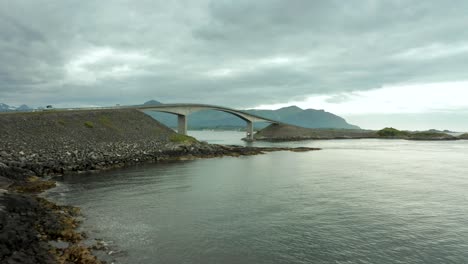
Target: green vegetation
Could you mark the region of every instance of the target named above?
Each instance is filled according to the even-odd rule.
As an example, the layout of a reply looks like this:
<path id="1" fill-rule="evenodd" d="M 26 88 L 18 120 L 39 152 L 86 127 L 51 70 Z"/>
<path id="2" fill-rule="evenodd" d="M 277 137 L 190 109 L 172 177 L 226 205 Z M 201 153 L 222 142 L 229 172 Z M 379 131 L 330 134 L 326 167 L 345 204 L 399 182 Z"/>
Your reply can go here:
<path id="1" fill-rule="evenodd" d="M 94 126 L 94 124 L 90 121 L 86 121 L 85 123 L 84 121 L 84 125 L 89 128 L 93 128 Z"/>
<path id="2" fill-rule="evenodd" d="M 377 131 L 377 135 L 381 137 L 394 138 L 392 137 L 399 138 L 404 138 L 408 137 L 410 133 L 406 131 L 401 131 L 391 127 L 388 127 L 381 130 Z"/>
<path id="3" fill-rule="evenodd" d="M 461 135 L 458 137 L 461 139 L 468 139 L 468 133 L 465 133 Z"/>
<path id="4" fill-rule="evenodd" d="M 190 136 L 179 134 L 174 134 L 170 136 L 170 141 L 176 143 L 194 143 L 198 141 L 194 138 Z"/>
<path id="5" fill-rule="evenodd" d="M 66 124 L 64 120 L 60 119 L 59 121 L 58 119 L 58 123 L 63 126 L 65 126 L 65 124 Z"/>
<path id="6" fill-rule="evenodd" d="M 425 131 L 423 132 L 416 132 L 412 134 L 412 136 L 417 137 L 435 137 L 439 136 L 439 137 L 444 135 L 448 135 L 444 133 L 436 132 Z"/>
<path id="7" fill-rule="evenodd" d="M 413 140 L 449 140 L 456 139 L 456 138 L 448 134 L 437 131 L 429 131 L 415 132 L 401 131 L 394 128 L 385 128 L 376 132 L 379 137 L 386 138 L 395 138 Z"/>
<path id="8" fill-rule="evenodd" d="M 439 132 L 423 131 L 425 132 L 416 132 L 411 134 L 410 139 L 418 140 L 422 140 L 441 139 L 456 139 L 456 138 L 448 134 Z"/>
<path id="9" fill-rule="evenodd" d="M 113 125 L 110 119 L 108 118 L 110 117 L 105 116 L 101 116 L 99 119 L 100 123 L 104 125 L 105 126 L 109 127 L 113 127 Z"/>

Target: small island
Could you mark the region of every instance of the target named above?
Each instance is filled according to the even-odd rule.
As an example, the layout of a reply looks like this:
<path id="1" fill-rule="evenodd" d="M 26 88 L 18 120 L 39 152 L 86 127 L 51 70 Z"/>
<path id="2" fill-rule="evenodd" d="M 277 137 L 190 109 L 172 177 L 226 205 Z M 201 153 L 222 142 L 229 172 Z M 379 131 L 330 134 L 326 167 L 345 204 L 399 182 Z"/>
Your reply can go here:
<path id="1" fill-rule="evenodd" d="M 447 134 L 450 132 L 444 132 L 435 130 L 421 131 L 408 131 L 395 129 L 390 127 L 379 130 L 347 129 L 320 129 L 306 128 L 297 126 L 280 124 L 273 124 L 257 132 L 254 136 L 255 140 L 268 141 L 287 141 L 310 140 L 341 139 L 361 139 L 366 138 L 389 139 L 420 140 L 455 140 L 468 139 L 468 133 L 457 136 Z"/>

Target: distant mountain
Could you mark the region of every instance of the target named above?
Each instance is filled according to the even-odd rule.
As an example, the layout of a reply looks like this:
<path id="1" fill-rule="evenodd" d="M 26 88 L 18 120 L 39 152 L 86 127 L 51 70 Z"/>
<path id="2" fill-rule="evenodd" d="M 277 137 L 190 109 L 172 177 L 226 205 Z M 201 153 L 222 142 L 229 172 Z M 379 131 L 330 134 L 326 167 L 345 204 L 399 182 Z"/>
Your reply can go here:
<path id="1" fill-rule="evenodd" d="M 162 103 L 158 101 L 154 100 L 151 100 L 146 102 L 142 105 L 148 106 L 157 105 L 162 105 Z"/>
<path id="2" fill-rule="evenodd" d="M 323 110 L 308 109 L 304 110 L 296 106 L 290 106 L 275 110 L 243 110 L 246 112 L 290 124 L 308 128 L 330 128 L 353 129 L 360 129 L 359 127 L 348 123 L 343 118 Z M 196 112 L 188 116 L 188 127 L 191 129 L 243 129 L 245 126 L 245 122 L 239 118 L 227 113 L 211 110 Z M 171 114 L 149 111 L 145 112 L 165 125 L 172 127 L 177 127 L 177 117 Z M 254 124 L 256 129 L 261 129 L 270 124 L 260 122 Z M 146 105 L 150 102 L 162 103 L 153 100 L 143 104 Z"/>
<path id="3" fill-rule="evenodd" d="M 10 109 L 12 108 L 8 105 L 1 103 L 0 104 L 0 112 L 4 112 L 11 111 L 14 109 Z"/>
<path id="4" fill-rule="evenodd" d="M 29 111 L 33 110 L 26 105 L 24 105 L 24 104 L 19 107 L 11 106 L 8 105 L 3 103 L 0 103 L 0 112 L 4 112 L 19 111 Z"/>
<path id="5" fill-rule="evenodd" d="M 23 104 L 17 108 L 16 107 L 16 111 L 30 111 L 33 109 L 28 106 L 24 104 Z"/>
<path id="6" fill-rule="evenodd" d="M 353 129 L 360 129 L 358 126 L 352 125 L 346 122 L 347 121 L 343 118 L 323 110 L 307 109 L 304 110 L 296 106 L 291 106 L 275 110 L 246 110 L 246 112 L 269 118 L 276 120 L 281 121 L 288 124 L 295 125 L 308 128 L 330 128 Z"/>

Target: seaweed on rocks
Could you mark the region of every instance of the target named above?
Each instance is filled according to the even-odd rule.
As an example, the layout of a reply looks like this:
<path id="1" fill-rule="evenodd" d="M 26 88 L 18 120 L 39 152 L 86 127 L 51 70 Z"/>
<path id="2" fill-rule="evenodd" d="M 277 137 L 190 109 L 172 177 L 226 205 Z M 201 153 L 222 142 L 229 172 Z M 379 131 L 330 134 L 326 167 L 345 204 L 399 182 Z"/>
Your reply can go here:
<path id="1" fill-rule="evenodd" d="M 42 263 L 46 264 L 53 263 L 73 263 L 88 264 L 103 263 L 91 254 L 90 248 L 81 244 L 84 235 L 77 232 L 79 209 L 74 207 L 58 205 L 36 195 L 38 193 L 55 186 L 55 182 L 32 176 L 24 170 L 11 169 L 4 166 L 0 178 L 9 179 L 8 189 L 0 189 L 0 263 Z M 60 241 L 67 242 L 68 247 L 55 247 L 49 241 Z"/>
<path id="2" fill-rule="evenodd" d="M 3 207 L 0 211 L 0 263 L 52 263 L 56 263 L 55 256 L 50 253 L 50 247 L 36 228 L 39 224 L 39 219 L 49 213 L 41 207 L 35 197 L 23 194 L 7 193 L 3 193 L 0 199 L 0 203 Z"/>

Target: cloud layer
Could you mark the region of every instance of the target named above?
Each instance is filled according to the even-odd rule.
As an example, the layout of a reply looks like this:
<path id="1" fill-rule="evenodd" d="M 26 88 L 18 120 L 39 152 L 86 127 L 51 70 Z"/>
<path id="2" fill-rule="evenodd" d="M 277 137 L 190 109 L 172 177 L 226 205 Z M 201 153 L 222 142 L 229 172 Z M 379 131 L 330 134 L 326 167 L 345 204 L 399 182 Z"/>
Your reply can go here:
<path id="1" fill-rule="evenodd" d="M 310 1 L 306 0 L 288 1 L 222 1 L 102 1 L 20 0 L 14 1 L 0 0 L 0 102 L 15 104 L 45 105 L 50 104 L 67 106 L 129 104 L 139 103 L 152 98 L 166 102 L 196 102 L 225 105 L 242 108 L 305 100 L 309 97 L 335 95 L 327 99 L 337 103 L 348 99 L 337 95 L 401 85 L 462 81 L 467 80 L 468 42 L 467 17 L 468 1 Z"/>

